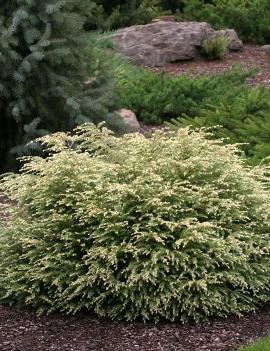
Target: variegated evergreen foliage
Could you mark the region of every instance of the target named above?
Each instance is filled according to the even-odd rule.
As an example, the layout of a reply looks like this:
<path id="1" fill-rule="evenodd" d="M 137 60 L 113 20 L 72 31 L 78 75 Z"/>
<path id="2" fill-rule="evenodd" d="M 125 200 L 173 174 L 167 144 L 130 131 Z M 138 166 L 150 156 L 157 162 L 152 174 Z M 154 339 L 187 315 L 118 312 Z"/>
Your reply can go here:
<path id="1" fill-rule="evenodd" d="M 91 47 L 91 39 L 83 29 L 86 14 L 90 14 L 96 5 L 92 1 L 74 0 L 47 0 L 43 1 L 35 0 L 2 0 L 0 8 L 0 122 L 0 169 L 9 169 L 10 149 L 19 154 L 25 151 L 22 147 L 13 148 L 49 131 L 69 130 L 79 123 L 87 121 L 102 121 L 112 103 L 111 94 L 111 89 L 106 90 L 106 77 L 100 71 L 97 76 L 93 70 L 95 65 Z M 35 130 L 28 133 L 29 126 L 36 126 Z"/>
<path id="2" fill-rule="evenodd" d="M 11 201 L 6 206 L 7 216 L 0 233 L 0 301 L 30 305 L 41 312 L 59 310 L 66 312 L 75 312 L 83 310 L 94 310 L 98 315 L 113 318 L 155 320 L 162 318 L 185 321 L 191 319 L 198 320 L 212 316 L 225 316 L 253 310 L 259 302 L 270 300 L 270 197 L 268 169 L 260 167 L 251 168 L 242 161 L 235 146 L 223 144 L 222 140 L 213 140 L 206 130 L 190 131 L 187 127 L 169 135 L 158 131 L 150 139 L 138 134 L 132 134 L 117 138 L 104 128 L 97 128 L 92 125 L 85 125 L 78 128 L 74 135 L 58 133 L 42 139 L 51 155 L 46 159 L 35 157 L 29 159 L 20 174 L 5 175 L 1 183 L 1 189 Z"/>

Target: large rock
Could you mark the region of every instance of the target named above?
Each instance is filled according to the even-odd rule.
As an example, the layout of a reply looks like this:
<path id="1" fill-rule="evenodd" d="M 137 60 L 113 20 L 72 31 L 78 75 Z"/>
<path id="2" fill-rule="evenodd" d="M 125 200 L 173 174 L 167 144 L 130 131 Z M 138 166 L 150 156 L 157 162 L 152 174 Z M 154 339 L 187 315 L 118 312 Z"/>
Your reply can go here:
<path id="1" fill-rule="evenodd" d="M 194 58 L 199 55 L 200 49 L 205 39 L 217 35 L 222 35 L 229 39 L 229 47 L 232 51 L 241 49 L 243 45 L 234 30 L 215 31 L 210 25 L 204 22 L 176 22 L 160 21 L 155 23 L 151 23 L 146 25 L 136 25 L 116 31 L 112 36 L 113 42 L 115 43 L 117 50 L 137 63 L 147 66 L 163 66 L 167 63 L 183 60 L 189 60 Z"/>

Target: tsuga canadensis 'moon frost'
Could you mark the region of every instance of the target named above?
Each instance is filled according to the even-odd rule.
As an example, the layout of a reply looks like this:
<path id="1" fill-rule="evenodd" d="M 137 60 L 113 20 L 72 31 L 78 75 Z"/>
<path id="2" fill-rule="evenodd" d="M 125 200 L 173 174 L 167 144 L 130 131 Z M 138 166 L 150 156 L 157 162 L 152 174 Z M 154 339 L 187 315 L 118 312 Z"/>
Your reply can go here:
<path id="1" fill-rule="evenodd" d="M 149 139 L 139 134 L 131 134 L 118 138 L 105 128 L 85 124 L 72 134 L 58 133 L 42 139 L 50 154 L 47 159 L 37 157 L 28 159 L 20 174 L 6 175 L 1 182 L 1 189 L 10 200 L 6 208 L 6 220 L 0 231 L 0 302 L 29 305 L 41 312 L 56 310 L 71 313 L 88 310 L 109 318 L 156 320 L 163 318 L 170 320 L 198 320 L 212 316 L 226 316 L 254 310 L 259 303 L 269 301 L 270 271 L 270 210 L 269 169 L 261 167 L 252 168 L 245 165 L 234 145 L 224 145 L 222 140 L 212 140 L 210 134 L 204 130 L 192 131 L 186 128 L 170 133 L 155 132 Z"/>

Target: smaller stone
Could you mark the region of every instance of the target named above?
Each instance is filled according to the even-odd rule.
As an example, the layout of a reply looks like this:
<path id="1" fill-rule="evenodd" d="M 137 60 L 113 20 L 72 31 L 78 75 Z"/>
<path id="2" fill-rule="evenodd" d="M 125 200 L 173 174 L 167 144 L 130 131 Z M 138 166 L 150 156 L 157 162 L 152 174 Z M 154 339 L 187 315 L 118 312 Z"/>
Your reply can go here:
<path id="1" fill-rule="evenodd" d="M 128 109 L 123 108 L 115 112 L 118 116 L 122 118 L 123 122 L 128 125 L 131 129 L 132 132 L 138 132 L 140 129 L 140 125 L 138 121 L 134 112 Z"/>
<path id="2" fill-rule="evenodd" d="M 266 54 L 270 55 L 270 45 L 264 45 L 261 47 L 261 51 L 262 49 Z"/>
<path id="3" fill-rule="evenodd" d="M 232 51 L 241 51 L 243 48 L 243 42 L 239 39 L 237 34 L 235 30 L 231 29 L 226 29 L 224 30 L 216 31 L 215 34 L 215 36 L 219 35 L 227 39 L 228 39 L 229 45 L 229 50 Z"/>

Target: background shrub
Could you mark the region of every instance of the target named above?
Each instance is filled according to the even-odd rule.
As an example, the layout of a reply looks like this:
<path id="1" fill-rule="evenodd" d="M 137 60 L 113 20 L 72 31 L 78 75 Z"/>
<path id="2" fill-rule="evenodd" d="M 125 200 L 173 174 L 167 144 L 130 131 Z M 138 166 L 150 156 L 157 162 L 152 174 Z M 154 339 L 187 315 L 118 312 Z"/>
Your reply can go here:
<path id="1" fill-rule="evenodd" d="M 93 40 L 83 29 L 86 15 L 91 13 L 94 5 L 92 1 L 75 0 L 67 1 L 58 0 L 41 2 L 37 0 L 27 1 L 13 1 L 3 0 L 0 7 L 0 121 L 1 125 L 0 134 L 0 171 L 11 167 L 15 159 L 9 153 L 11 148 L 14 153 L 19 154 L 26 153 L 24 144 L 28 141 L 49 131 L 70 130 L 77 124 L 87 121 L 102 121 L 114 106 L 115 102 L 109 79 L 102 67 L 102 62 L 97 68 L 96 59 L 93 54 Z M 38 147 L 35 143 L 31 143 L 32 148 Z"/>
<path id="2" fill-rule="evenodd" d="M 184 3 L 183 13 L 179 13 L 179 19 L 205 21 L 213 25 L 216 29 L 231 28 L 235 29 L 241 39 L 247 42 L 255 42 L 261 44 L 269 41 L 270 37 L 270 2 L 267 0 L 214 0 L 208 3 L 200 0 L 185 0 Z"/>
<path id="3" fill-rule="evenodd" d="M 244 83 L 246 79 L 252 73 L 237 68 L 231 73 L 223 73 L 216 76 L 209 76 L 191 77 L 184 75 L 174 77 L 163 72 L 159 74 L 132 66 L 126 62 L 122 66 L 120 57 L 120 62 L 114 71 L 116 82 L 116 93 L 119 97 L 122 106 L 129 108 L 134 111 L 139 119 L 144 122 L 150 124 L 159 124 L 167 120 L 178 117 L 184 114 L 190 116 L 196 116 L 202 108 L 209 104 L 214 104 L 225 95 L 230 104 L 229 96 L 233 100 L 237 99 L 242 90 L 246 89 Z"/>
<path id="4" fill-rule="evenodd" d="M 221 141 L 209 140 L 209 135 L 202 131 L 192 132 L 185 128 L 172 135 L 157 133 L 150 139 L 138 134 L 115 138 L 104 129 L 100 130 L 92 126 L 85 126 L 78 129 L 75 136 L 60 133 L 43 139 L 52 152 L 47 159 L 31 158 L 20 175 L 8 175 L 1 181 L 1 188 L 13 203 L 8 205 L 9 223 L 2 226 L 0 237 L 0 302 L 27 304 L 41 311 L 61 310 L 67 312 L 94 310 L 98 315 L 113 318 L 136 319 L 158 319 L 162 317 L 172 320 L 200 319 L 211 316 L 225 316 L 253 310 L 258 302 L 269 300 L 270 273 L 269 207 L 270 199 L 268 170 L 258 167 L 252 169 L 244 165 L 234 146 L 223 145 Z"/>
<path id="5" fill-rule="evenodd" d="M 222 128 L 213 128 L 213 134 L 218 138 L 223 138 L 230 143 L 242 143 L 240 147 L 250 164 L 254 165 L 259 163 L 264 159 L 270 157 L 270 145 L 269 141 L 270 125 L 269 121 L 270 111 L 269 91 L 262 86 L 251 88 L 246 88 L 235 98 L 226 95 L 222 97 L 214 104 L 210 104 L 201 110 L 195 118 L 186 116 L 178 118 L 167 123 L 171 128 L 176 129 L 186 126 L 201 127 L 213 127 L 218 125 Z"/>
<path id="6" fill-rule="evenodd" d="M 161 6 L 160 0 L 129 0 L 125 1 L 119 0 L 110 1 L 104 0 L 96 0 L 97 7 L 95 9 L 94 13 L 89 18 L 86 28 L 93 29 L 110 30 L 137 24 L 144 24 L 150 22 L 154 18 L 167 13 Z"/>

